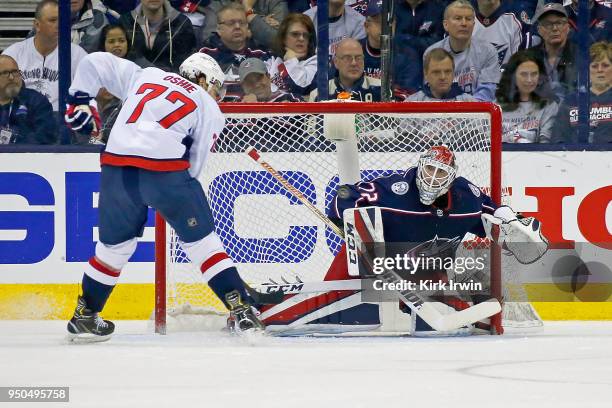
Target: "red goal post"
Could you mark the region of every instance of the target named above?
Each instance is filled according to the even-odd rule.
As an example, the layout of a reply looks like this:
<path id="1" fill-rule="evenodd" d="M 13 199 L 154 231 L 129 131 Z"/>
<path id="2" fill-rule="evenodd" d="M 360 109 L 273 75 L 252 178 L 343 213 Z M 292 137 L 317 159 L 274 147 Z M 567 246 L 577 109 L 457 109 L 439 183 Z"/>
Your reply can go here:
<path id="1" fill-rule="evenodd" d="M 459 174 L 464 176 L 487 192 L 499 205 L 502 201 L 501 143 L 502 115 L 498 105 L 481 102 L 342 103 L 336 102 L 312 103 L 225 103 L 220 105 L 227 121 L 225 131 L 217 137 L 203 170 L 199 177 L 212 209 L 217 231 L 243 278 L 250 283 L 261 283 L 271 279 L 298 278 L 303 281 L 321 279 L 339 243 L 331 241 L 325 227 L 309 221 L 302 222 L 303 226 L 293 225 L 308 217 L 269 180 L 243 152 L 250 145 L 254 145 L 305 194 L 310 195 L 318 208 L 324 212 L 329 195 L 338 183 L 354 182 L 400 170 L 416 164 L 415 158 L 432 144 L 445 143 L 458 153 Z M 187 264 L 177 239 L 159 215 L 156 219 L 155 332 L 165 333 L 167 312 L 188 302 L 189 306 L 219 308 L 219 303 L 208 294 L 201 296 L 197 293 L 207 290 L 198 284 L 198 271 Z M 492 250 L 491 267 L 491 292 L 501 299 L 502 287 L 500 253 Z M 494 327 L 501 333 L 501 315 L 493 318 Z M 301 240 L 299 233 L 311 237 L 311 241 Z M 307 272 L 300 272 L 301 263 L 307 266 Z M 315 248 L 310 254 L 305 249 Z"/>

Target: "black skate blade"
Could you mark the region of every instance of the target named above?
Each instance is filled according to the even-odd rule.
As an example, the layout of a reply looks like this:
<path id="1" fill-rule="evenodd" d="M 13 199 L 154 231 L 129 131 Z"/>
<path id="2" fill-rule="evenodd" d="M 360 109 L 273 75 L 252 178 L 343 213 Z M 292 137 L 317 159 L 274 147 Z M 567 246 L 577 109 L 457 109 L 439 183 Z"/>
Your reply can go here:
<path id="1" fill-rule="evenodd" d="M 102 336 L 89 333 L 79 333 L 77 334 L 69 333 L 65 338 L 68 344 L 85 344 L 103 342 L 109 340 L 113 335 L 106 335 Z"/>

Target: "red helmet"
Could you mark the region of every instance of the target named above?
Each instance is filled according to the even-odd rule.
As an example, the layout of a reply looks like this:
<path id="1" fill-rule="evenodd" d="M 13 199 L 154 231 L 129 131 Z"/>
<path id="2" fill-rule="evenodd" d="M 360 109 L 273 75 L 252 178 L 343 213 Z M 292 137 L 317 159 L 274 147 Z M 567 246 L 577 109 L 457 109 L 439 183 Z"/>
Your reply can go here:
<path id="1" fill-rule="evenodd" d="M 428 205 L 432 204 L 438 197 L 446 193 L 456 176 L 457 170 L 454 153 L 445 145 L 438 145 L 432 147 L 419 157 L 416 183 L 419 190 L 420 199 L 423 204 Z"/>

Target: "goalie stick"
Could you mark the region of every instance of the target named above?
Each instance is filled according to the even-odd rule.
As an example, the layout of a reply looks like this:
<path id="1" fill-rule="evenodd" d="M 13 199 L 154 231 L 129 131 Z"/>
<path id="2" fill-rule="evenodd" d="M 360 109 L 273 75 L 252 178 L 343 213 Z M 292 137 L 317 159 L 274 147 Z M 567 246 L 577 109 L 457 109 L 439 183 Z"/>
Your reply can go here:
<path id="1" fill-rule="evenodd" d="M 448 331 L 460 328 L 493 315 L 501 311 L 501 306 L 497 300 L 493 299 L 447 315 L 442 315 L 427 298 L 413 291 L 406 290 L 404 291 L 395 291 L 401 301 L 437 331 Z M 269 173 L 297 199 L 309 209 L 315 215 L 328 226 L 341 238 L 345 239 L 344 233 L 324 214 L 317 208 L 298 190 L 276 170 L 262 158 L 255 148 L 251 146 L 244 152 Z M 379 278 L 390 283 L 398 283 L 403 279 L 394 271 L 386 268 Z"/>

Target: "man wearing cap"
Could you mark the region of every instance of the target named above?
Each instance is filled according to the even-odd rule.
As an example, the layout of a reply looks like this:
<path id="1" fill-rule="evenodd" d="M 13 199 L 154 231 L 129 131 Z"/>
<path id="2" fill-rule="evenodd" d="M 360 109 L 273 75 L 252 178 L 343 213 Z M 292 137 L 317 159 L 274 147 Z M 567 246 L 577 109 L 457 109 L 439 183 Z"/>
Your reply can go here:
<path id="1" fill-rule="evenodd" d="M 256 58 L 248 58 L 241 63 L 239 67 L 239 72 L 240 84 L 244 93 L 244 96 L 241 101 L 250 103 L 259 102 L 298 102 L 303 100 L 299 96 L 279 90 L 273 85 L 265 63 L 261 60 Z"/>
<path id="2" fill-rule="evenodd" d="M 577 72 L 575 59 L 577 54 L 575 45 L 568 41 L 568 36 L 570 29 L 566 10 L 561 4 L 555 3 L 548 3 L 537 9 L 533 19 L 536 23 L 539 35 L 542 37 L 542 43 L 530 49 L 544 60 L 547 75 L 553 90 L 558 101 L 562 101 L 568 93 L 575 90 L 577 76 Z"/>
<path id="3" fill-rule="evenodd" d="M 250 146 L 252 146 L 261 151 L 299 151 L 303 135 L 301 130 L 304 126 L 302 115 L 290 115 L 255 118 L 228 118 L 224 131 L 220 134 L 215 143 L 214 149 L 218 152 L 242 152 Z M 240 102 L 247 103 L 270 102 L 302 102 L 301 98 L 293 94 L 279 90 L 272 83 L 265 64 L 262 60 L 255 58 L 248 58 L 241 63 L 238 71 L 241 85 L 245 95 Z"/>
<path id="4" fill-rule="evenodd" d="M 360 40 L 365 58 L 364 63 L 364 71 L 367 76 L 379 79 L 381 78 L 381 39 L 382 11 L 381 6 L 382 0 L 369 0 L 365 13 L 366 18 L 364 25 L 366 37 Z"/>

